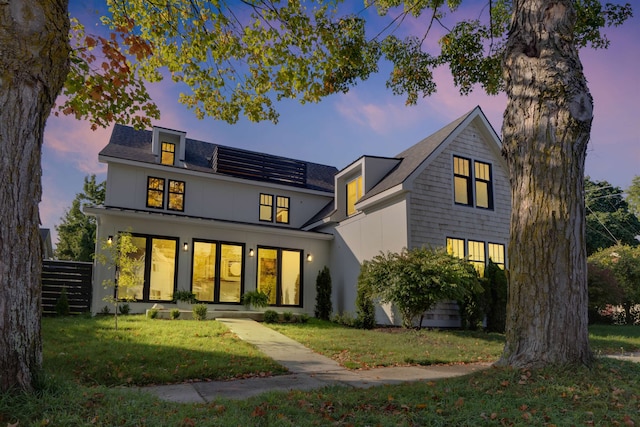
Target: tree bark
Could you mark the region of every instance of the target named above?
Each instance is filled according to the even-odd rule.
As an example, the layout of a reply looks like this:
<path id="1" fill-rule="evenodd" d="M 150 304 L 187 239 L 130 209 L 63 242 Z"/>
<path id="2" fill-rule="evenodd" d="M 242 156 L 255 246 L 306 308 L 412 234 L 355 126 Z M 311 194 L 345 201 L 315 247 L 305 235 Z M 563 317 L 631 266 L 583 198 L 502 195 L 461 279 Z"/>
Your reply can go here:
<path id="1" fill-rule="evenodd" d="M 508 163 L 511 185 L 512 207 L 509 255 L 509 290 L 505 349 L 499 364 L 515 367 L 538 367 L 551 364 L 590 364 L 592 359 L 588 338 L 584 188 L 584 167 L 592 120 L 592 100 L 573 38 L 576 15 L 572 0 L 516 0 L 504 61 L 504 71 L 508 101 L 503 124 L 503 153 Z"/>
<path id="2" fill-rule="evenodd" d="M 69 40 L 68 0 L 0 0 L 0 268 L 0 393 L 12 390 L 32 391 L 42 364 L 42 348 L 40 327 L 41 311 L 41 271 L 42 265 L 38 207 L 41 197 L 41 151 L 45 123 L 68 72 Z"/>

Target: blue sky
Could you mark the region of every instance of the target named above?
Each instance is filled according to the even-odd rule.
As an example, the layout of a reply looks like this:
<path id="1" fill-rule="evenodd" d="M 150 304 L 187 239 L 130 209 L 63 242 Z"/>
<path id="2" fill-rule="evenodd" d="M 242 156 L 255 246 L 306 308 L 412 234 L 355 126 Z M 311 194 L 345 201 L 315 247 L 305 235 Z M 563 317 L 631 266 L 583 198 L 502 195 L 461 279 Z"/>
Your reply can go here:
<path id="1" fill-rule="evenodd" d="M 301 105 L 295 101 L 284 101 L 278 105 L 280 123 L 253 123 L 243 120 L 231 125 L 208 118 L 199 121 L 193 113 L 177 102 L 179 89 L 170 82 L 151 85 L 150 92 L 162 115 L 155 125 L 186 131 L 189 138 L 325 164 L 342 168 L 362 155 L 393 156 L 480 104 L 498 135 L 501 128 L 506 99 L 505 95 L 487 96 L 479 90 L 462 97 L 453 86 L 449 69 L 443 68 L 435 72 L 438 91 L 434 96 L 420 100 L 416 106 L 405 107 L 403 97 L 394 96 L 385 86 L 386 71 L 357 85 L 346 94 L 333 95 L 316 104 Z M 629 186 L 633 177 L 640 174 L 640 114 L 636 104 L 640 97 L 640 10 L 636 7 L 636 15 L 622 27 L 606 30 L 612 46 L 607 50 L 582 50 L 581 57 L 594 101 L 594 119 L 585 172 L 595 180 L 605 180 L 624 189 Z M 45 131 L 42 163 L 43 169 L 43 193 L 40 209 L 42 226 L 52 230 L 55 246 L 57 235 L 54 229 L 78 192 L 82 192 L 83 177 L 95 173 L 100 181 L 106 179 L 106 165 L 98 163 L 98 152 L 107 144 L 112 127 L 91 131 L 89 123 L 66 117 L 50 116 Z M 101 30 L 97 24 L 100 9 L 104 7 L 102 1 L 70 0 L 70 12 L 85 23 L 88 32 Z"/>

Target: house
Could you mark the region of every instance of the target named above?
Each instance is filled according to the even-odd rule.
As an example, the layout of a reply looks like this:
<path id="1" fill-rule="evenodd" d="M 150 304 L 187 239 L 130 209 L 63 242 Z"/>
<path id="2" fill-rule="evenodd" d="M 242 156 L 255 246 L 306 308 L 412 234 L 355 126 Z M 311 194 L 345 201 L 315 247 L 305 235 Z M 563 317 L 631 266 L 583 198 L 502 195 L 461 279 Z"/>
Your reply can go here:
<path id="1" fill-rule="evenodd" d="M 479 106 L 395 157 L 362 156 L 341 171 L 334 167 L 188 139 L 185 132 L 155 127 L 150 131 L 138 131 L 116 124 L 108 145 L 99 153 L 99 160 L 108 164 L 105 205 L 84 208 L 87 213 L 98 217 L 97 240 L 104 241 L 122 231 L 131 231 L 137 250 L 131 255 L 139 265 L 139 285 L 128 290 L 136 302 L 131 304 L 133 312 L 141 312 L 156 303 L 169 304 L 174 290 L 191 290 L 213 310 L 238 309 L 242 293 L 257 289 L 269 294 L 270 304 L 280 310 L 312 314 L 315 306 L 315 278 L 324 265 L 330 268 L 333 285 L 333 307 L 336 312 L 354 312 L 357 279 L 361 262 L 383 252 L 424 246 L 447 247 L 451 253 L 467 258 L 481 270 L 489 258 L 503 266 L 509 234 L 510 194 L 506 166 L 500 154 L 501 143 Z M 427 315 L 426 326 L 457 326 L 459 321 L 455 304 L 443 303 Z M 114 272 L 96 265 L 92 311 L 100 311 L 107 292 L 100 284 Z M 390 307 L 381 307 L 376 315 L 379 323 L 398 324 L 399 320 Z"/>

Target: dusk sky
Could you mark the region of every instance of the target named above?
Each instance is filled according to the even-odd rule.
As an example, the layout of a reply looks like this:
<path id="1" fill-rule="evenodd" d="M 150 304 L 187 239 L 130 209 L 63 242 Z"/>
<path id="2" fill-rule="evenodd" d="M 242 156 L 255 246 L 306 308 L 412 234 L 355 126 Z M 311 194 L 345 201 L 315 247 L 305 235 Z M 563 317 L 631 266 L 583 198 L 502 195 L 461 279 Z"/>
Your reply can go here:
<path id="1" fill-rule="evenodd" d="M 497 133 L 501 135 L 502 117 L 506 104 L 506 96 L 487 96 L 479 89 L 468 96 L 461 96 L 453 85 L 449 69 L 443 68 L 436 70 L 437 94 L 420 100 L 416 106 L 405 107 L 403 97 L 393 95 L 385 86 L 389 69 L 381 66 L 381 72 L 366 82 L 361 82 L 346 94 L 333 95 L 316 104 L 301 105 L 296 101 L 284 101 L 277 105 L 280 115 L 279 123 L 253 123 L 243 119 L 233 125 L 207 118 L 199 121 L 192 112 L 177 102 L 180 89 L 170 81 L 150 86 L 150 94 L 162 113 L 155 125 L 187 132 L 188 138 L 330 165 L 341 169 L 362 155 L 394 156 L 478 105 L 482 108 Z M 612 44 L 608 50 L 583 49 L 581 58 L 594 102 L 594 118 L 585 171 L 593 180 L 605 180 L 626 190 L 634 176 L 640 175 L 640 115 L 637 103 L 640 97 L 640 11 L 634 1 L 635 16 L 622 27 L 605 30 Z M 112 127 L 91 131 L 89 123 L 66 117 L 50 116 L 45 131 L 42 163 L 43 194 L 40 209 L 42 226 L 52 230 L 54 246 L 58 238 L 55 228 L 77 194 L 82 191 L 84 177 L 94 173 L 100 181 L 106 179 L 106 165 L 98 162 L 98 153 L 108 142 Z M 85 23 L 88 32 L 105 31 L 96 26 L 103 1 L 70 0 L 71 14 Z"/>

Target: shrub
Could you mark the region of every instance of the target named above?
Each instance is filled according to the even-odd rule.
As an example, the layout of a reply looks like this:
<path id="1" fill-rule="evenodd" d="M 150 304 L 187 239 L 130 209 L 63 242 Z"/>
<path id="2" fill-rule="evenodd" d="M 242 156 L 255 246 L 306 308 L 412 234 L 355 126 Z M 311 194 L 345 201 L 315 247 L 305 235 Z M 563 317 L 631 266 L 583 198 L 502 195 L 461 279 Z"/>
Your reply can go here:
<path id="1" fill-rule="evenodd" d="M 108 305 L 105 305 L 100 311 L 98 314 L 105 315 L 109 315 L 110 313 L 110 309 Z"/>
<path id="2" fill-rule="evenodd" d="M 309 314 L 303 313 L 297 316 L 298 321 L 301 323 L 308 323 L 308 322 L 310 318 Z"/>
<path id="3" fill-rule="evenodd" d="M 196 303 L 197 301 L 196 295 L 190 291 L 181 289 L 182 290 L 177 290 L 173 295 L 173 301 L 175 302 L 180 301 L 188 303 Z"/>
<path id="4" fill-rule="evenodd" d="M 326 265 L 322 270 L 319 271 L 316 281 L 316 298 L 315 317 L 324 320 L 329 320 L 332 310 L 332 303 L 331 299 L 332 287 L 332 283 L 329 269 Z"/>
<path id="5" fill-rule="evenodd" d="M 286 311 L 282 313 L 283 321 L 287 322 L 291 322 L 293 318 L 293 313 L 289 311 Z"/>
<path id="6" fill-rule="evenodd" d="M 68 297 L 66 287 L 63 287 L 61 291 L 60 295 L 56 303 L 55 309 L 58 316 L 68 316 L 70 313 L 70 309 Z"/>
<path id="7" fill-rule="evenodd" d="M 129 304 L 127 303 L 122 303 L 124 304 L 120 304 L 118 308 L 119 308 L 119 312 L 124 315 L 128 315 L 129 314 L 131 309 Z"/>
<path id="8" fill-rule="evenodd" d="M 206 320 L 207 316 L 207 305 L 203 304 L 197 304 L 192 307 L 192 314 L 194 319 L 197 320 Z"/>
<path id="9" fill-rule="evenodd" d="M 277 323 L 279 320 L 279 316 L 277 312 L 273 310 L 266 310 L 264 313 L 264 322 L 267 323 Z"/>
<path id="10" fill-rule="evenodd" d="M 147 311 L 147 316 L 149 319 L 153 319 L 157 318 L 159 311 L 160 310 L 156 309 L 152 308 Z"/>
<path id="11" fill-rule="evenodd" d="M 375 325 L 375 308 L 371 294 L 370 286 L 367 281 L 369 277 L 366 273 L 362 273 L 369 267 L 366 260 L 362 267 L 358 280 L 356 302 L 356 318 L 354 322 L 354 326 L 360 329 L 372 329 Z"/>
<path id="12" fill-rule="evenodd" d="M 504 333 L 506 325 L 506 310 L 508 295 L 508 282 L 506 272 L 493 262 L 490 259 L 488 265 L 485 271 L 485 284 L 487 327 L 488 332 L 495 332 Z"/>
<path id="13" fill-rule="evenodd" d="M 341 313 L 337 313 L 332 316 L 331 321 L 338 324 L 349 327 L 354 327 L 356 324 L 356 320 L 352 314 L 348 312 L 343 312 Z"/>
<path id="14" fill-rule="evenodd" d="M 179 309 L 172 309 L 170 312 L 170 318 L 173 320 L 177 319 L 180 317 L 180 313 L 181 314 Z"/>
<path id="15" fill-rule="evenodd" d="M 241 299 L 242 304 L 248 308 L 252 307 L 259 308 L 267 307 L 269 303 L 269 299 L 268 295 L 260 291 L 249 291 L 244 294 Z"/>

